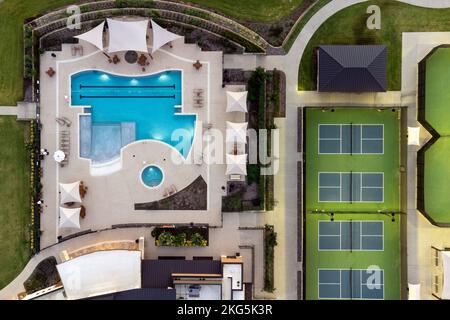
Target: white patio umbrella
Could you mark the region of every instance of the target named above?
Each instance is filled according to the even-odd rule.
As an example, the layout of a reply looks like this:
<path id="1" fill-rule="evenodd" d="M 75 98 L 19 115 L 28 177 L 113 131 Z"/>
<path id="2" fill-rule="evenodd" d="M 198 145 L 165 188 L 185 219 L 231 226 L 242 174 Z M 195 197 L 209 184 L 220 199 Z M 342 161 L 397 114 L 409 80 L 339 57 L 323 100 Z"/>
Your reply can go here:
<path id="1" fill-rule="evenodd" d="M 53 156 L 54 160 L 59 163 L 62 162 L 65 158 L 65 154 L 62 150 L 59 150 L 55 151 L 55 152 Z"/>
<path id="2" fill-rule="evenodd" d="M 227 154 L 226 157 L 227 166 L 226 175 L 238 174 L 239 175 L 247 175 L 246 162 L 247 164 L 247 154 L 239 155 L 233 155 Z"/>
<path id="3" fill-rule="evenodd" d="M 408 127 L 408 145 L 411 145 L 420 146 L 420 127 Z"/>
<path id="4" fill-rule="evenodd" d="M 73 228 L 80 229 L 80 214 L 81 208 L 70 208 L 60 207 L 59 222 L 59 228 Z"/>
<path id="5" fill-rule="evenodd" d="M 226 112 L 247 112 L 247 91 L 236 92 L 228 91 L 226 92 L 227 96 L 227 105 Z"/>
<path id="6" fill-rule="evenodd" d="M 226 124 L 227 124 L 226 135 L 226 142 L 235 142 L 239 143 L 246 144 L 247 140 L 246 138 L 247 136 L 247 128 L 248 124 L 247 122 L 241 123 L 236 123 L 227 121 Z"/>
<path id="7" fill-rule="evenodd" d="M 60 203 L 63 204 L 73 202 L 81 202 L 81 196 L 79 191 L 80 181 L 78 181 L 73 183 L 67 184 L 61 183 L 59 184 L 60 194 Z"/>

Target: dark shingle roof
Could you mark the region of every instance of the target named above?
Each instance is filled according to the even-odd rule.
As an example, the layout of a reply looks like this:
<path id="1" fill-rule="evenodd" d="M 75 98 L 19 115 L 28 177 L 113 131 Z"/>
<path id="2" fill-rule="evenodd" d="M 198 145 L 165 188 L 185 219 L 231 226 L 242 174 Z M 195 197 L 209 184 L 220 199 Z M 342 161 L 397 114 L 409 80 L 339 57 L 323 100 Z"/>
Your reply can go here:
<path id="1" fill-rule="evenodd" d="M 103 295 L 94 297 L 87 298 L 86 300 L 176 300 L 176 289 L 147 288 L 143 288 L 141 289 L 135 289 Z"/>
<path id="2" fill-rule="evenodd" d="M 387 47 L 383 45 L 324 45 L 318 47 L 318 90 L 322 92 L 382 92 L 387 90 Z"/>
<path id="3" fill-rule="evenodd" d="M 222 266 L 220 261 L 216 260 L 143 260 L 141 265 L 142 283 L 142 288 L 166 288 L 172 285 L 172 274 L 175 273 L 209 274 L 222 274 Z"/>

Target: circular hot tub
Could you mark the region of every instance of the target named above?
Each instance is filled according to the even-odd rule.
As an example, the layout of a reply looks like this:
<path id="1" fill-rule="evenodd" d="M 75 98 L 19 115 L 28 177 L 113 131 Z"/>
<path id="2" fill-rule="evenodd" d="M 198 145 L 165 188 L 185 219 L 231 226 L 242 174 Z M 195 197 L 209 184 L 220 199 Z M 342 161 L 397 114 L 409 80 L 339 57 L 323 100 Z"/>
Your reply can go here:
<path id="1" fill-rule="evenodd" d="M 147 187 L 152 188 L 158 187 L 162 182 L 164 178 L 164 176 L 162 171 L 158 166 L 154 165 L 151 165 L 144 168 L 141 173 L 141 180 L 143 184 Z"/>

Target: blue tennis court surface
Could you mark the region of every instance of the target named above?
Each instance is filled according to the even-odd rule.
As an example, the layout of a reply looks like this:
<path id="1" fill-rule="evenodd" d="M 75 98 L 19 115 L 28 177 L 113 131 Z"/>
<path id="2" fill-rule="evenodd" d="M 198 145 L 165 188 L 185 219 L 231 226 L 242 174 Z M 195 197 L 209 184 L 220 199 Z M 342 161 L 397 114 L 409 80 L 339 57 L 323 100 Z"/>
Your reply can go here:
<path id="1" fill-rule="evenodd" d="M 384 154 L 384 126 L 381 124 L 319 124 L 319 154 Z"/>
<path id="2" fill-rule="evenodd" d="M 361 251 L 365 250 L 370 251 L 380 251 L 384 250 L 384 221 L 351 221 L 319 221 L 319 231 L 318 235 L 319 239 L 319 250 L 357 250 Z"/>
<path id="3" fill-rule="evenodd" d="M 319 280 L 319 299 L 384 299 L 384 270 L 380 269 L 319 269 L 318 271 Z"/>
<path id="4" fill-rule="evenodd" d="M 319 172 L 319 202 L 384 202 L 384 174 L 380 172 Z"/>

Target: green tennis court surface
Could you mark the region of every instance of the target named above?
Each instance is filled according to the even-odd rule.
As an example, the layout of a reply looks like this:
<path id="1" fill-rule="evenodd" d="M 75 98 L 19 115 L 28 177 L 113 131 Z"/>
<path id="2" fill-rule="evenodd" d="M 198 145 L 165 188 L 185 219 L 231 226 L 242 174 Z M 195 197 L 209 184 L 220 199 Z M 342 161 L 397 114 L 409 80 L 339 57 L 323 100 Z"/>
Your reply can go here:
<path id="1" fill-rule="evenodd" d="M 387 109 L 380 111 L 373 109 L 368 109 L 335 108 L 333 113 L 330 108 L 324 112 L 319 108 L 309 108 L 306 112 L 306 196 L 306 204 L 309 210 L 314 211 L 371 212 L 380 210 L 385 211 L 399 211 L 399 190 L 400 176 L 399 172 L 400 154 L 400 111 L 396 109 Z M 323 138 L 337 137 L 337 132 L 344 132 L 339 136 L 344 151 L 353 151 L 353 153 L 345 152 L 322 153 L 319 147 Z M 352 144 L 364 145 L 362 148 L 348 148 L 351 139 Z M 368 153 L 360 151 L 381 151 L 381 147 L 383 152 L 379 153 L 374 152 Z M 358 137 L 365 139 L 374 139 L 367 143 Z M 358 135 L 354 132 L 363 133 Z M 330 151 L 331 147 L 325 149 Z"/>
<path id="2" fill-rule="evenodd" d="M 357 221 L 353 220 L 345 221 L 328 221 L 319 221 L 319 250 L 347 250 L 351 251 L 356 250 L 384 250 L 384 222 L 375 220 L 373 221 Z"/>
<path id="3" fill-rule="evenodd" d="M 383 154 L 384 130 L 383 125 L 373 124 L 368 125 L 354 124 L 319 124 L 319 154 Z"/>
<path id="4" fill-rule="evenodd" d="M 400 114 L 398 109 L 362 109 L 338 108 L 332 109 L 309 108 L 305 110 L 306 180 L 306 274 L 306 299 L 400 299 L 400 214 Z"/>
<path id="5" fill-rule="evenodd" d="M 425 101 L 425 117 L 427 122 L 439 133 L 440 137 L 425 153 L 424 180 L 424 205 L 426 213 L 437 223 L 450 223 L 450 198 L 448 192 L 448 187 L 450 179 L 450 112 L 450 91 L 447 86 L 450 81 L 450 48 L 439 48 L 426 62 Z"/>
<path id="6" fill-rule="evenodd" d="M 334 214 L 334 221 L 330 221 L 330 214 L 311 213 L 307 215 L 306 226 L 306 299 L 400 299 L 400 261 L 400 222 L 402 217 L 397 215 L 393 222 L 390 215 L 378 214 Z M 320 270 L 360 270 L 363 275 L 361 283 L 355 275 L 352 279 L 341 278 L 340 282 L 328 282 L 340 284 L 339 286 L 323 285 L 325 281 L 321 278 Z M 374 275 L 374 269 L 382 271 L 382 290 L 377 290 L 373 285 L 373 278 L 368 282 L 366 276 Z M 337 296 L 337 287 L 342 287 L 341 296 Z"/>
<path id="7" fill-rule="evenodd" d="M 325 172 L 319 172 L 319 202 L 347 202 L 351 203 L 356 202 L 383 202 L 384 194 L 384 176 L 383 172 L 374 173 L 372 172 Z"/>
<path id="8" fill-rule="evenodd" d="M 384 299 L 384 270 L 376 268 L 372 269 L 319 269 L 319 299 L 375 299 Z"/>

